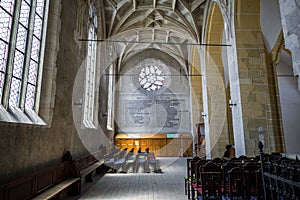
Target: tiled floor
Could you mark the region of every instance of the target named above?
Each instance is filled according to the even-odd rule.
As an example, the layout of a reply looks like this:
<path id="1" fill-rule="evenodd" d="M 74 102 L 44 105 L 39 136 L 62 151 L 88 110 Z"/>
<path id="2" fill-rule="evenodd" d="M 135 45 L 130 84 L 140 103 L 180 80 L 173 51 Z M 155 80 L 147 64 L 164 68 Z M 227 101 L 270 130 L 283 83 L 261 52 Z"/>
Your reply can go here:
<path id="1" fill-rule="evenodd" d="M 184 178 L 186 171 L 186 158 L 159 158 L 159 166 L 163 173 L 121 173 L 111 174 L 109 173 L 100 178 L 96 182 L 89 186 L 89 188 L 79 197 L 76 199 L 80 199 L 87 200 L 85 199 L 118 200 L 184 200 L 188 198 L 184 194 Z"/>

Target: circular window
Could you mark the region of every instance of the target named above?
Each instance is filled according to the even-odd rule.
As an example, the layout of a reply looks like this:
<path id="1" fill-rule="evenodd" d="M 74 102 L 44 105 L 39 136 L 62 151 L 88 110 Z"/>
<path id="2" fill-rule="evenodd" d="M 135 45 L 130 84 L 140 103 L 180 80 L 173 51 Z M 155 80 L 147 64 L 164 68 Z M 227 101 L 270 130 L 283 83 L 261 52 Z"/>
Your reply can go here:
<path id="1" fill-rule="evenodd" d="M 157 66 L 150 65 L 141 69 L 139 76 L 139 82 L 143 89 L 147 90 L 148 91 L 154 91 L 160 89 L 163 85 L 165 78 L 163 71 L 158 68 Z"/>

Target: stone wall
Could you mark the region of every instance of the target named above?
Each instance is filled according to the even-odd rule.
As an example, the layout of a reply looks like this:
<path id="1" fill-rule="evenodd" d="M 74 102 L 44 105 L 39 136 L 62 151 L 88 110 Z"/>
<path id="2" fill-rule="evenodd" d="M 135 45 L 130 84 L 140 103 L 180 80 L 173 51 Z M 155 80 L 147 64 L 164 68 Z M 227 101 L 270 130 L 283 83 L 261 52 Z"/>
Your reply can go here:
<path id="1" fill-rule="evenodd" d="M 135 56 L 123 65 L 120 73 L 122 74 L 116 86 L 116 121 L 118 128 L 118 132 L 129 133 L 190 133 L 190 114 L 189 110 L 190 106 L 188 77 L 182 72 L 180 64 L 174 59 L 161 51 L 155 50 L 145 50 L 145 51 Z M 163 78 L 162 84 L 160 88 L 149 91 L 143 88 L 141 76 L 142 70 L 146 74 L 146 70 L 153 71 L 157 70 L 163 73 L 159 76 Z"/>
<path id="2" fill-rule="evenodd" d="M 86 144 L 86 141 L 89 145 L 88 151 L 92 146 L 95 150 L 102 141 L 97 130 L 86 130 L 88 137 L 83 141 L 78 134 L 75 124 L 79 122 L 73 119 L 73 108 L 72 94 L 74 87 L 74 82 L 80 67 L 84 59 L 86 50 L 86 44 L 79 45 L 74 36 L 74 30 L 76 29 L 77 5 L 76 1 L 72 0 L 57 1 L 50 1 L 49 21 L 47 32 L 45 63 L 43 74 L 43 85 L 41 95 L 40 114 L 48 124 L 46 126 L 6 123 L 0 123 L 0 134 L 1 138 L 0 143 L 1 148 L 0 153 L 1 160 L 0 165 L 0 184 L 18 177 L 60 162 L 64 152 L 70 150 L 74 158 L 87 153 Z"/>
<path id="3" fill-rule="evenodd" d="M 282 137 L 279 132 L 278 114 L 278 105 L 276 102 L 276 88 L 272 66 L 268 65 L 266 56 L 266 52 L 262 32 L 260 26 L 260 19 L 259 0 L 248 1 L 242 0 L 244 1 L 237 1 L 235 7 L 235 29 L 237 50 L 237 54 L 239 69 L 239 73 L 243 115 L 243 119 L 246 149 L 247 155 L 256 155 L 258 150 L 258 127 L 262 127 L 265 135 L 264 139 L 266 152 L 282 151 L 280 143 L 282 143 L 281 139 Z"/>

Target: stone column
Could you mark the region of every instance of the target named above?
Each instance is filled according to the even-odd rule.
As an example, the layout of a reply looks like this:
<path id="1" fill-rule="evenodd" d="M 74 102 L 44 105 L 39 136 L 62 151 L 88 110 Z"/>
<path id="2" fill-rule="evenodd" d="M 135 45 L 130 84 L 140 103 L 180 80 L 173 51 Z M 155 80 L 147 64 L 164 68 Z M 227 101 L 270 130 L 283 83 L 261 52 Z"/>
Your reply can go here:
<path id="1" fill-rule="evenodd" d="M 285 48 L 290 50 L 292 54 L 292 58 L 294 74 L 295 75 L 299 77 L 300 73 L 300 1 L 298 0 L 279 0 L 281 19 L 282 26 L 285 42 Z M 298 88 L 300 91 L 300 78 L 298 78 Z"/>
<path id="2" fill-rule="evenodd" d="M 276 135 L 274 134 L 276 127 L 276 123 L 273 119 L 274 112 L 277 110 L 273 108 L 278 105 L 273 105 L 271 100 L 274 96 L 274 75 L 270 69 L 266 62 L 265 47 L 262 32 L 260 26 L 260 0 L 237 0 L 235 3 L 235 9 L 234 20 L 236 40 L 236 44 L 238 68 L 239 80 L 241 97 L 242 113 L 246 151 L 247 156 L 257 156 L 258 136 L 257 130 L 260 125 L 265 133 L 265 151 L 268 152 L 276 151 Z"/>

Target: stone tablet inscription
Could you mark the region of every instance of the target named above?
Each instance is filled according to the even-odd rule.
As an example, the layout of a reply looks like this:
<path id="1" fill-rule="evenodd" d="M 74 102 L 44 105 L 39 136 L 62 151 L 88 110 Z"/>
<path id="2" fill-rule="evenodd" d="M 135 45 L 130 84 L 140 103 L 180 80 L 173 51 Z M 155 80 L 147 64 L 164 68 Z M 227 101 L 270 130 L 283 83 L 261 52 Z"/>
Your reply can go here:
<path id="1" fill-rule="evenodd" d="M 128 105 L 127 109 L 130 119 L 126 119 L 134 123 L 135 126 L 149 126 L 149 125 L 158 127 L 163 128 L 171 128 L 178 129 L 180 125 L 181 110 L 180 101 L 184 100 L 172 99 L 153 99 L 155 100 L 149 99 L 133 99 L 127 101 L 127 105 Z"/>

